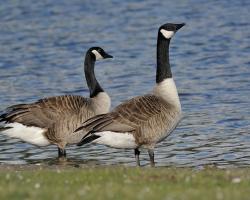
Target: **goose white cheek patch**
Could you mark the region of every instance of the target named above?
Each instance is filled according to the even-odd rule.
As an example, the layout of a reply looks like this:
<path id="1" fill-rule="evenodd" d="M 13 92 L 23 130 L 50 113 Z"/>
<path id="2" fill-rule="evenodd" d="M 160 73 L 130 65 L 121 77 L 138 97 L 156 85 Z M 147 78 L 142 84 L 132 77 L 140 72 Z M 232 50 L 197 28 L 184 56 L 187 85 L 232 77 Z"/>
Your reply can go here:
<path id="1" fill-rule="evenodd" d="M 92 53 L 95 55 L 96 59 L 96 60 L 100 60 L 103 59 L 102 55 L 96 50 L 92 50 Z"/>
<path id="2" fill-rule="evenodd" d="M 162 29 L 160 31 L 163 35 L 165 38 L 169 39 L 174 35 L 174 31 L 169 31 Z"/>

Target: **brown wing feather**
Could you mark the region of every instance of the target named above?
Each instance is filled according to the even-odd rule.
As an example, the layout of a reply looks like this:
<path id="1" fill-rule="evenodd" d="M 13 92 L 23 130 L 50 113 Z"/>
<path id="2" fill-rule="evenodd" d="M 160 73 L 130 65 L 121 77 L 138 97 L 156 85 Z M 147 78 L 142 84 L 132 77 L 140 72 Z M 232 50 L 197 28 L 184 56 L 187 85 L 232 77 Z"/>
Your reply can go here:
<path id="1" fill-rule="evenodd" d="M 66 95 L 63 96 L 51 97 L 39 100 L 37 102 L 29 104 L 22 104 L 11 106 L 7 109 L 6 113 L 0 116 L 1 121 L 10 122 L 16 122 L 21 123 L 28 126 L 35 126 L 45 128 L 52 126 L 58 119 L 64 115 L 69 114 L 74 114 L 78 113 L 80 108 L 86 107 L 88 103 L 88 99 L 80 96 Z"/>

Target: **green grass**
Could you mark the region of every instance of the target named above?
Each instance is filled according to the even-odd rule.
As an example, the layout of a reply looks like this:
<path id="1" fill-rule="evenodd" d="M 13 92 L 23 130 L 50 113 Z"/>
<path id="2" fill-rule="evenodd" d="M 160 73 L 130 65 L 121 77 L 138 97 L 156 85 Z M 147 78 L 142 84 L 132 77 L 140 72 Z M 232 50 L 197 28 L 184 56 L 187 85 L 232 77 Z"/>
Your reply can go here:
<path id="1" fill-rule="evenodd" d="M 0 199 L 19 199 L 36 199 L 34 200 L 45 199 L 61 200 L 65 199 L 69 200 L 74 199 L 92 199 L 96 200 L 103 199 L 113 199 L 117 200 L 128 199 L 141 199 L 145 200 L 150 199 L 184 199 L 196 200 L 206 199 L 210 200 L 217 199 L 240 199 L 238 200 L 250 199 L 250 169 L 232 169 L 228 170 L 208 169 L 197 171 L 191 169 L 171 168 L 136 168 L 114 167 L 98 167 L 94 168 L 80 168 L 82 169 L 72 168 L 60 169 L 60 170 L 44 168 L 40 169 L 25 169 L 17 171 L 15 170 L 1 169 L 0 176 Z"/>

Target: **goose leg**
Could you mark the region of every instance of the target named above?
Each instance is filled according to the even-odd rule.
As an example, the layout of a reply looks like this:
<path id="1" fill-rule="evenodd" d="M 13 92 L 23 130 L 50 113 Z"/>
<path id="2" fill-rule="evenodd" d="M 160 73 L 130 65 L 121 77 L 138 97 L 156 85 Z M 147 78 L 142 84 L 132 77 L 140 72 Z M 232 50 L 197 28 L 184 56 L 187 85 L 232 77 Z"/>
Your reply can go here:
<path id="1" fill-rule="evenodd" d="M 137 166 L 140 166 L 140 160 L 139 159 L 140 151 L 136 148 L 134 151 L 136 162 Z"/>
<path id="2" fill-rule="evenodd" d="M 154 167 L 155 166 L 154 157 L 154 150 L 153 149 L 149 149 L 148 152 L 150 159 L 150 163 L 151 167 Z"/>
<path id="3" fill-rule="evenodd" d="M 66 150 L 58 147 L 58 157 L 61 158 L 66 158 Z"/>

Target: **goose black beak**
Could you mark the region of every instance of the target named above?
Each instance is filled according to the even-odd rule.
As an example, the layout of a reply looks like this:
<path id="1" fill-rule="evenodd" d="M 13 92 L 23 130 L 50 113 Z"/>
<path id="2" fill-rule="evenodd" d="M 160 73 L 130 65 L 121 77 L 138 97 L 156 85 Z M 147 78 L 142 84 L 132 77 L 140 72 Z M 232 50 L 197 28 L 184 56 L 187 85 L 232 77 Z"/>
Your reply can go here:
<path id="1" fill-rule="evenodd" d="M 177 31 L 185 25 L 185 23 L 180 23 L 182 24 L 176 24 L 176 31 Z"/>
<path id="2" fill-rule="evenodd" d="M 105 58 L 112 58 L 114 57 L 106 53 L 102 56 Z"/>

